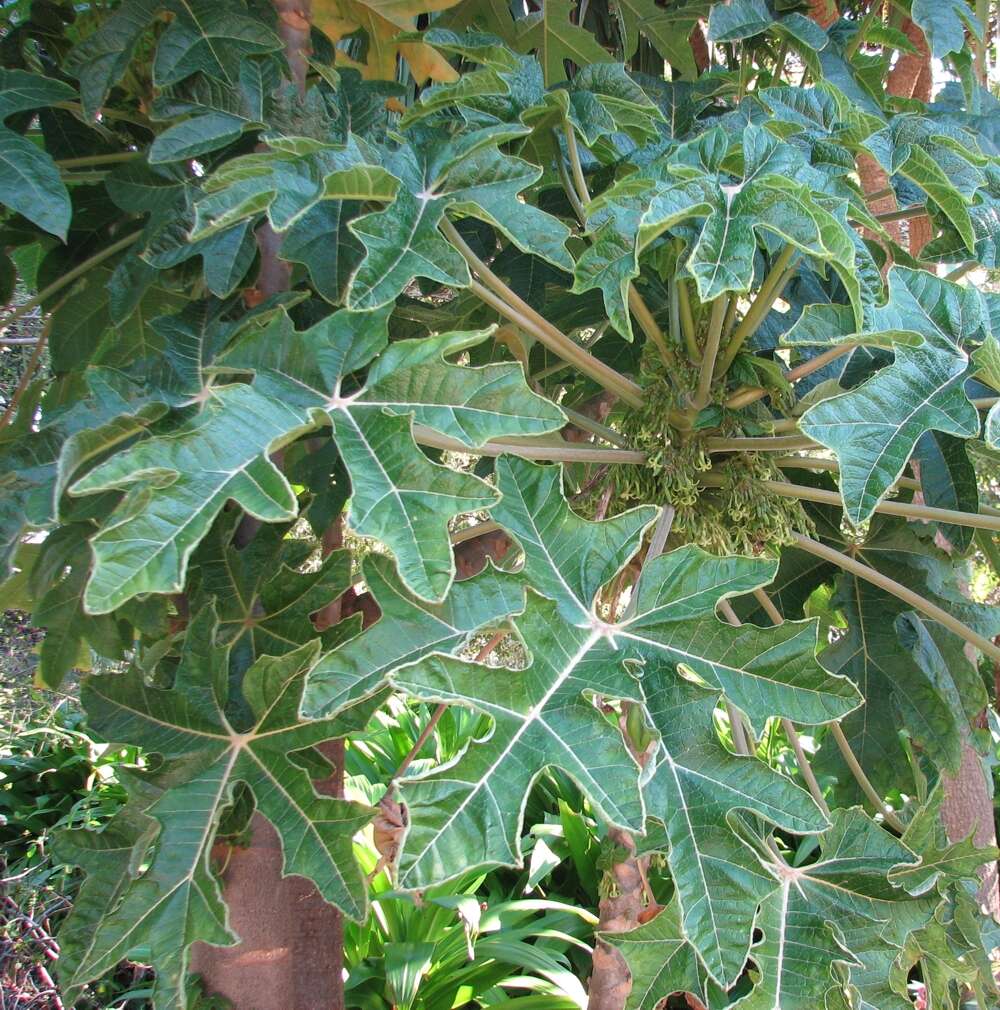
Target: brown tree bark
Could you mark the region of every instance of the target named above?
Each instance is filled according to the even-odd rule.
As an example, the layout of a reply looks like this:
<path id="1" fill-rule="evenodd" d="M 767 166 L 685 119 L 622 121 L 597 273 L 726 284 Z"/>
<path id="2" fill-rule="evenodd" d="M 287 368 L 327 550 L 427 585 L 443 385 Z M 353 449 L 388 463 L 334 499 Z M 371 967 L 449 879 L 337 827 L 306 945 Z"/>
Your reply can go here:
<path id="1" fill-rule="evenodd" d="M 200 975 L 206 992 L 224 995 L 237 1010 L 340 1010 L 343 1006 L 343 926 L 341 913 L 322 899 L 312 883 L 301 877 L 282 877 L 282 845 L 274 828 L 258 813 L 252 817 L 250 845 L 244 848 L 215 847 L 212 858 L 226 866 L 221 878 L 232 927 L 241 939 L 236 947 L 222 948 L 196 944 L 192 953 L 192 971 Z M 332 775 L 315 786 L 324 795 L 341 795 L 343 782 L 343 741 L 329 741 L 320 750 L 336 765 Z"/>
<path id="2" fill-rule="evenodd" d="M 963 839 L 973 832 L 976 845 L 981 847 L 996 844 L 996 834 L 993 816 L 992 785 L 980 757 L 968 743 L 964 743 L 961 767 L 955 777 L 943 776 L 944 796 L 941 811 L 941 820 L 949 840 L 953 843 Z M 980 868 L 981 885 L 978 894 L 979 902 L 991 916 L 1000 921 L 1000 882 L 998 878 L 998 863 L 990 862 Z"/>
<path id="3" fill-rule="evenodd" d="M 808 16 L 824 29 L 828 28 L 840 18 L 839 9 L 836 0 L 809 0 Z"/>
<path id="4" fill-rule="evenodd" d="M 923 31 L 908 17 L 903 20 L 901 29 L 916 49 L 916 53 L 902 53 L 887 78 L 887 93 L 893 97 L 911 98 L 917 97 L 917 86 L 925 72 L 928 98 L 930 90 L 930 52 Z"/>
<path id="5" fill-rule="evenodd" d="M 626 859 L 613 865 L 611 871 L 616 894 L 600 899 L 599 908 L 599 929 L 604 932 L 625 932 L 635 928 L 642 920 L 644 888 L 644 869 L 649 857 L 636 857 L 635 844 L 629 832 L 614 828 L 608 831 L 609 840 L 631 853 Z M 589 986 L 588 1010 L 622 1010 L 631 990 L 632 977 L 624 957 L 618 949 L 598 938 L 592 960 L 593 968 Z"/>
<path id="6" fill-rule="evenodd" d="M 891 96 L 929 101 L 932 79 L 930 52 L 922 31 L 911 19 L 905 18 L 901 28 L 918 52 L 901 55 L 887 77 L 887 93 Z M 905 245 L 904 238 L 908 236 L 908 249 L 915 257 L 932 236 L 929 218 L 910 218 L 905 230 L 902 221 L 887 222 L 884 227 L 898 244 Z M 871 155 L 862 154 L 857 157 L 857 167 L 862 188 L 867 195 L 889 188 L 889 177 Z M 899 209 L 893 194 L 868 203 L 869 209 L 876 214 L 888 213 Z M 887 262 L 886 270 L 892 263 Z"/>
<path id="7" fill-rule="evenodd" d="M 699 75 L 706 72 L 710 65 L 710 54 L 702 23 L 698 22 L 693 27 L 688 40 L 691 47 L 696 67 Z"/>

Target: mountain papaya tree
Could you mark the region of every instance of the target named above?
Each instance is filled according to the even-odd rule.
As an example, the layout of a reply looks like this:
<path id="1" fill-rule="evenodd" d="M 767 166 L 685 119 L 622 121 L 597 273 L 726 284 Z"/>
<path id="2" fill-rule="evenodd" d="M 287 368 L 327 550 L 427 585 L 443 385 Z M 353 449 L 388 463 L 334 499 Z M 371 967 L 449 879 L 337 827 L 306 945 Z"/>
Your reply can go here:
<path id="1" fill-rule="evenodd" d="M 190 1005 L 192 972 L 241 1010 L 357 1006 L 343 990 L 343 929 L 373 913 L 355 839 L 374 837 L 393 888 L 418 895 L 469 870 L 522 866 L 537 842 L 525 806 L 553 770 L 578 791 L 604 872 L 583 982 L 593 1010 L 678 1006 L 759 1010 L 997 1006 L 992 955 L 1000 940 L 992 782 L 1000 609 L 989 602 L 1000 575 L 1000 299 L 987 282 L 1000 263 L 1000 105 L 989 89 L 989 2 L 830 5 L 764 0 L 526 0 L 272 0 L 17 0 L 0 37 L 0 181 L 4 352 L 21 364 L 0 419 L 1 600 L 46 629 L 36 676 L 48 688 L 82 668 L 81 700 L 92 733 L 145 755 L 126 777 L 130 801 L 109 823 L 57 837 L 58 857 L 81 868 L 85 882 L 59 939 L 58 979 L 67 1004 L 124 958 L 151 964 L 157 1010 Z M 350 759 L 374 724 L 403 708 L 416 716 L 409 755 L 372 797 L 351 790 Z M 442 1006 L 491 1005 L 456 983 Z M 506 998 L 563 1007 L 512 983 Z"/>

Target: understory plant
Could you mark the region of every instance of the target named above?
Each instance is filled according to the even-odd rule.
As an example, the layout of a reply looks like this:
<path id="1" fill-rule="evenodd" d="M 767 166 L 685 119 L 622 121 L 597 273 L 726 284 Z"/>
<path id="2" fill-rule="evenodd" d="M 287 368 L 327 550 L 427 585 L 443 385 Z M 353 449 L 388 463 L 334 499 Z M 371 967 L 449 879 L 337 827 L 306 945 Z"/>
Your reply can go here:
<path id="1" fill-rule="evenodd" d="M 66 1003 L 126 958 L 152 965 L 157 1008 L 188 1007 L 192 973 L 238 1008 L 493 1005 L 767 1010 L 995 1006 L 998 894 L 990 767 L 1000 611 L 986 599 L 999 571 L 1000 300 L 982 280 L 1000 263 L 1000 106 L 989 89 L 989 2 L 826 3 L 485 0 L 125 0 L 95 4 L 20 0 L 0 37 L 0 281 L 11 306 L 0 324 L 27 358 L 0 418 L 0 600 L 45 628 L 36 676 L 47 687 L 100 658 L 124 671 L 87 675 L 80 692 L 91 733 L 143 755 L 124 781 L 129 801 L 106 825 L 62 831 L 55 850 L 87 876 L 60 934 L 57 973 Z"/>

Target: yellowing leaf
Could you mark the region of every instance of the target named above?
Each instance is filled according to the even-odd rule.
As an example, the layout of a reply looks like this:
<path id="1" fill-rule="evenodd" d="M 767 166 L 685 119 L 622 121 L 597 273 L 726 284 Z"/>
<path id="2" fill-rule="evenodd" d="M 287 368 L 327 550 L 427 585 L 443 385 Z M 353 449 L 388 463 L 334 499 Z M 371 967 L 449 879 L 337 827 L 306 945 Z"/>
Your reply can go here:
<path id="1" fill-rule="evenodd" d="M 375 0 L 322 0 L 313 6 L 313 21 L 334 43 L 362 28 L 366 34 L 368 42 L 367 59 L 364 63 L 352 60 L 339 52 L 337 59 L 359 69 L 367 79 L 395 80 L 398 56 L 406 60 L 415 79 L 421 84 L 429 79 L 439 81 L 452 81 L 458 79 L 458 73 L 439 52 L 420 42 L 396 42 L 397 36 L 415 29 L 417 15 L 431 11 L 441 11 L 453 6 L 458 0 L 392 0 L 386 3 Z"/>

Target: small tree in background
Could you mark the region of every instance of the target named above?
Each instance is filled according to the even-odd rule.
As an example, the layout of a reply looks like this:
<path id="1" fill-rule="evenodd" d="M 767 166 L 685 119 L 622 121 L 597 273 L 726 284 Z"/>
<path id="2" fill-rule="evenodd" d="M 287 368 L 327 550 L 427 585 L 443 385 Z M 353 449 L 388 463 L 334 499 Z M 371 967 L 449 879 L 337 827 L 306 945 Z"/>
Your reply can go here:
<path id="1" fill-rule="evenodd" d="M 64 832 L 57 852 L 87 877 L 60 939 L 59 977 L 67 998 L 129 955 L 153 964 L 157 1007 L 186 1007 L 191 969 L 241 1009 L 342 1007 L 343 917 L 364 921 L 370 897 L 351 839 L 372 829 L 394 886 L 418 893 L 471 869 L 519 865 L 530 843 L 524 805 L 542 772 L 556 768 L 577 788 L 605 852 L 589 1006 L 649 1010 L 677 992 L 693 1007 L 890 1009 L 997 1001 L 991 963 L 999 904 L 988 754 L 1000 615 L 969 590 L 970 570 L 996 584 L 1000 415 L 1000 298 L 968 283 L 971 270 L 997 267 L 1000 108 L 986 87 L 989 4 L 854 6 L 625 2 L 435 3 L 141 0 L 77 7 L 40 0 L 10 5 L 0 76 L 0 197 L 5 207 L 0 280 L 38 293 L 6 314 L 6 331 L 40 305 L 45 327 L 0 420 L 4 605 L 27 608 L 46 630 L 37 675 L 49 687 L 96 652 L 126 672 L 86 678 L 81 695 L 93 731 L 148 755 L 128 780 L 130 803 L 100 832 Z M 345 793 L 345 753 L 403 704 L 425 721 L 376 809 Z M 948 82 L 931 98 L 935 60 Z"/>

